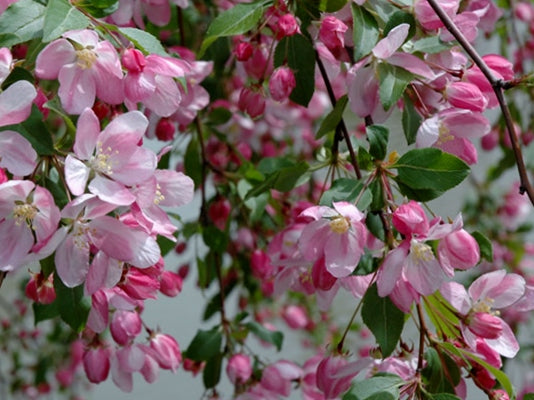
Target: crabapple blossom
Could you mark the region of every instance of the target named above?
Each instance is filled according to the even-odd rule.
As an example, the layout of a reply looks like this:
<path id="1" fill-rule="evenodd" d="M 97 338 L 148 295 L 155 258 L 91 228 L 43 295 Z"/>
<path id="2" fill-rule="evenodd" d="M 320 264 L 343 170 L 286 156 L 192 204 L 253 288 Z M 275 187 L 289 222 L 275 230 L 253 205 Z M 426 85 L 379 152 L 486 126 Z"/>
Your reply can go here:
<path id="1" fill-rule="evenodd" d="M 98 347 L 86 350 L 83 356 L 83 366 L 88 379 L 94 383 L 99 383 L 107 379 L 110 368 L 110 359 L 112 352 L 109 347 Z"/>
<path id="2" fill-rule="evenodd" d="M 330 51 L 340 48 L 344 47 L 344 35 L 348 28 L 342 21 L 337 18 L 333 16 L 326 16 L 321 22 L 321 26 L 319 32 L 319 38 L 325 45 Z"/>
<path id="3" fill-rule="evenodd" d="M 37 165 L 37 154 L 28 140 L 15 131 L 6 130 L 1 132 L 0 133 L 0 167 L 5 168 L 11 173 L 16 176 L 25 176 L 31 174 L 35 169 Z"/>
<path id="4" fill-rule="evenodd" d="M 293 72 L 290 68 L 286 67 L 278 67 L 272 74 L 269 80 L 269 90 L 272 98 L 277 101 L 284 101 L 289 98 L 290 94 L 296 86 L 296 81 Z"/>
<path id="5" fill-rule="evenodd" d="M 316 373 L 316 379 L 317 387 L 324 393 L 325 399 L 330 399 L 337 398 L 344 393 L 350 388 L 353 378 L 373 361 L 369 358 L 363 358 L 356 361 L 348 362 L 344 357 L 334 357 L 330 356 L 323 359 L 318 365 Z"/>
<path id="6" fill-rule="evenodd" d="M 250 359 L 247 355 L 240 353 L 232 355 L 229 360 L 226 368 L 226 372 L 231 382 L 235 384 L 238 383 L 244 383 L 251 377 L 252 373 L 252 367 Z"/>
<path id="7" fill-rule="evenodd" d="M 37 56 L 35 71 L 37 77 L 50 80 L 58 78 L 60 85 L 58 93 L 62 106 L 68 113 L 81 114 L 85 108 L 93 106 L 96 97 L 109 104 L 120 104 L 124 101 L 123 86 L 123 74 L 117 52 L 113 46 L 107 41 L 100 41 L 97 32 L 90 30 L 78 30 L 64 33 L 60 39 L 55 40 L 46 46 Z"/>
<path id="8" fill-rule="evenodd" d="M 30 298 L 37 303 L 48 304 L 52 303 L 56 299 L 56 295 L 53 283 L 53 274 L 51 274 L 47 277 L 44 277 L 43 272 L 37 273 L 31 273 L 31 277 L 25 288 L 25 293 L 28 298 Z"/>
<path id="9" fill-rule="evenodd" d="M 166 334 L 156 333 L 150 336 L 150 347 L 153 356 L 161 368 L 165 369 L 169 369 L 174 372 L 179 366 L 182 360 L 182 356 L 180 350 L 179 345 L 173 337 Z"/>

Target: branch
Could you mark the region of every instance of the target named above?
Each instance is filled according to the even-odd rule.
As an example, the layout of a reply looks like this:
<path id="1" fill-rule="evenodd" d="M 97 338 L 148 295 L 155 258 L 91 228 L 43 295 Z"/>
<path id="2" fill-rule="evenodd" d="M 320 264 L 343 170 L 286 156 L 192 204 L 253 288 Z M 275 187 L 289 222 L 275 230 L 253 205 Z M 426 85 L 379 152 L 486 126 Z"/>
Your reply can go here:
<path id="1" fill-rule="evenodd" d="M 471 58 L 491 84 L 499 103 L 511 142 L 521 182 L 519 191 L 521 195 L 526 192 L 532 204 L 534 205 L 534 189 L 529 180 L 521 149 L 517 136 L 516 136 L 510 111 L 508 106 L 504 97 L 503 89 L 507 87 L 507 84 L 494 76 L 491 70 L 480 56 L 473 46 L 469 43 L 463 34 L 457 27 L 450 17 L 446 14 L 439 4 L 437 0 L 427 0 L 445 26 Z"/>

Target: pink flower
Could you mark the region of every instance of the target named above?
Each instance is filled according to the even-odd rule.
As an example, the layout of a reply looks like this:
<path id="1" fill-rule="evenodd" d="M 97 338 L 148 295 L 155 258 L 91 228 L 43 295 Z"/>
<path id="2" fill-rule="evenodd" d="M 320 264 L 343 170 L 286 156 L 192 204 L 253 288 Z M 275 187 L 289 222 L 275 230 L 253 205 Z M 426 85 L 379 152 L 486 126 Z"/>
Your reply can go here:
<path id="1" fill-rule="evenodd" d="M 255 118 L 263 114 L 265 110 L 265 99 L 262 93 L 258 91 L 255 91 L 249 88 L 245 87 L 241 90 L 239 97 L 238 106 L 240 110 L 247 113 L 251 118 Z"/>
<path id="2" fill-rule="evenodd" d="M 253 52 L 253 47 L 249 42 L 241 41 L 235 46 L 234 50 L 237 60 L 242 62 L 246 61 L 252 56 Z"/>
<path id="3" fill-rule="evenodd" d="M 142 323 L 140 316 L 136 311 L 117 310 L 114 312 L 110 327 L 110 331 L 113 338 L 118 345 L 126 345 L 141 333 Z"/>
<path id="4" fill-rule="evenodd" d="M 268 366 L 263 370 L 261 381 L 261 387 L 276 395 L 288 397 L 291 392 L 292 381 L 299 379 L 302 375 L 302 369 L 292 362 L 284 360 L 280 360 Z"/>
<path id="5" fill-rule="evenodd" d="M 293 305 L 289 305 L 283 310 L 282 315 L 283 318 L 290 328 L 295 329 L 303 329 L 308 325 L 309 321 L 305 308 L 301 306 Z"/>
<path id="6" fill-rule="evenodd" d="M 250 359 L 247 355 L 239 353 L 240 354 L 234 354 L 229 360 L 226 368 L 226 372 L 230 380 L 233 384 L 244 383 L 251 377 L 252 373 L 252 367 Z"/>
<path id="7" fill-rule="evenodd" d="M 30 115 L 32 103 L 37 96 L 37 92 L 34 86 L 26 80 L 21 80 L 12 84 L 0 94 L 0 126 L 15 124 L 22 122 Z"/>
<path id="8" fill-rule="evenodd" d="M 407 203 L 402 205 L 395 210 L 392 219 L 393 224 L 400 233 L 404 235 L 423 235 L 427 233 L 429 228 L 429 225 L 427 217 L 424 211 L 419 204 L 412 200 Z"/>
<path id="9" fill-rule="evenodd" d="M 441 20 L 435 12 L 430 5 L 427 0 L 417 0 L 414 5 L 414 9 L 417 20 L 424 28 L 428 30 L 432 30 L 440 28 L 444 26 Z M 459 8 L 459 0 L 440 0 L 439 3 L 449 17 L 453 18 L 456 14 Z"/>
<path id="10" fill-rule="evenodd" d="M 107 379 L 109 373 L 110 367 L 110 362 L 111 350 L 106 347 L 99 347 L 92 349 L 88 349 L 85 353 L 83 357 L 83 362 L 84 370 L 90 382 L 95 383 L 99 383 Z"/>
<path id="11" fill-rule="evenodd" d="M 35 74 L 42 79 L 59 79 L 60 87 L 58 92 L 63 107 L 68 113 L 79 114 L 87 107 L 92 107 L 96 96 L 108 104 L 119 104 L 124 100 L 123 87 L 123 75 L 117 53 L 112 45 L 106 41 L 99 41 L 98 34 L 94 31 L 86 30 L 64 32 L 63 38 L 55 40 L 46 46 L 39 54 L 36 60 Z"/>
<path id="12" fill-rule="evenodd" d="M 319 38 L 325 45 L 330 51 L 340 48 L 344 48 L 344 35 L 348 28 L 342 21 L 333 16 L 327 16 L 322 20 L 321 25 L 319 32 Z"/>
<path id="13" fill-rule="evenodd" d="M 276 38 L 279 40 L 286 36 L 291 36 L 299 32 L 299 26 L 295 18 L 292 14 L 286 14 L 278 18 L 277 25 Z"/>
<path id="14" fill-rule="evenodd" d="M 52 303 L 56 299 L 56 295 L 53 283 L 53 274 L 50 274 L 46 279 L 42 272 L 36 273 L 31 273 L 30 271 L 31 277 L 29 281 L 26 286 L 25 291 L 26 296 L 32 300 L 37 303 L 48 304 Z"/>
<path id="15" fill-rule="evenodd" d="M 278 67 L 272 74 L 269 80 L 269 90 L 273 99 L 277 101 L 284 101 L 289 98 L 290 94 L 296 86 L 296 81 L 293 72 L 290 68 L 286 67 Z"/>
<path id="16" fill-rule="evenodd" d="M 156 333 L 150 338 L 150 347 L 152 350 L 152 354 L 155 359 L 161 368 L 176 371 L 182 360 L 180 349 L 178 344 L 173 337 L 166 334 Z"/>
<path id="17" fill-rule="evenodd" d="M 160 280 L 160 289 L 159 287 L 160 292 L 169 297 L 175 297 L 181 292 L 183 284 L 183 280 L 180 275 L 171 271 L 163 271 Z"/>
<path id="18" fill-rule="evenodd" d="M 0 167 L 5 168 L 15 176 L 25 176 L 31 174 L 35 169 L 37 165 L 37 154 L 28 140 L 18 133 L 10 130 L 0 131 Z"/>
<path id="19" fill-rule="evenodd" d="M 74 151 L 75 155 L 69 154 L 65 161 L 65 176 L 68 187 L 73 194 L 78 196 L 84 193 L 86 185 L 89 180 L 89 191 L 98 196 L 101 200 L 117 205 L 129 205 L 135 201 L 136 197 L 130 192 L 129 187 L 153 177 L 157 162 L 156 155 L 151 151 L 138 145 L 148 125 L 146 117 L 137 110 L 120 115 L 111 121 L 101 133 L 100 124 L 92 109 L 86 108 L 78 119 L 76 139 L 74 145 Z"/>
<path id="20" fill-rule="evenodd" d="M 328 357 L 323 359 L 317 367 L 316 378 L 317 387 L 324 393 L 325 399 L 330 399 L 337 398 L 344 393 L 350 388 L 353 378 L 373 361 L 369 358 L 365 358 L 349 363 L 345 358 L 339 357 Z"/>
<path id="21" fill-rule="evenodd" d="M 448 235 L 439 242 L 438 249 L 438 254 L 440 262 L 444 268 L 451 270 L 455 268 L 465 270 L 472 268 L 480 261 L 480 251 L 479 246 L 475 239 L 467 232 L 463 229 L 461 229 Z"/>
<path id="22" fill-rule="evenodd" d="M 159 116 L 168 117 L 179 109 L 181 98 L 181 94 L 175 81 L 174 78 L 183 77 L 190 68 L 189 64 L 182 60 L 169 57 L 164 57 L 154 54 L 149 55 L 145 57 L 138 49 L 126 49 L 122 56 L 122 63 L 128 72 L 124 80 L 125 95 L 131 109 L 136 109 L 136 103 L 140 102 Z"/>
<path id="23" fill-rule="evenodd" d="M 453 82 L 446 86 L 445 93 L 446 97 L 450 104 L 456 107 L 469 110 L 476 112 L 480 112 L 484 111 L 488 104 L 488 100 L 483 94 L 477 86 L 468 82 Z"/>
<path id="24" fill-rule="evenodd" d="M 447 282 L 442 285 L 440 292 L 458 312 L 461 318 L 461 329 L 465 341 L 473 350 L 477 349 L 477 340 L 483 340 L 493 350 L 506 357 L 514 357 L 519 349 L 517 341 L 511 329 L 505 321 L 500 318 L 494 310 L 498 310 L 512 306 L 522 298 L 525 292 L 525 280 L 517 274 L 508 274 L 503 269 L 482 275 L 473 282 L 467 292 L 461 284 L 454 282 Z"/>
<path id="25" fill-rule="evenodd" d="M 333 202 L 333 208 L 322 206 L 316 206 L 306 209 L 301 215 L 315 219 L 303 229 L 298 245 L 301 254 L 307 261 L 314 261 L 324 256 L 327 271 L 337 278 L 348 276 L 354 271 L 363 252 L 367 234 L 365 226 L 362 221 L 365 216 L 353 205 L 346 202 Z"/>

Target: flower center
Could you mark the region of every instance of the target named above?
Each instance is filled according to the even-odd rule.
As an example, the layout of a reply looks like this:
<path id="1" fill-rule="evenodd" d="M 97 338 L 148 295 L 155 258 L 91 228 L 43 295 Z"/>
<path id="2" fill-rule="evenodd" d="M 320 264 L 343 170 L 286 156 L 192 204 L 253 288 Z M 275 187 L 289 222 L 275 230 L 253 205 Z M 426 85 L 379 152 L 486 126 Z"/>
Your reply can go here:
<path id="1" fill-rule="evenodd" d="M 487 297 L 482 300 L 478 300 L 476 304 L 472 307 L 471 311 L 474 312 L 488 313 L 494 315 L 499 315 L 499 311 L 492 311 L 492 305 L 494 302 L 494 300 L 490 298 Z"/>
<path id="2" fill-rule="evenodd" d="M 14 207 L 13 214 L 15 220 L 17 225 L 21 225 L 24 222 L 29 225 L 30 225 L 36 215 L 38 211 L 36 207 L 30 204 L 19 204 Z"/>
<path id="3" fill-rule="evenodd" d="M 156 186 L 156 190 L 155 194 L 154 203 L 155 205 L 159 205 L 161 201 L 165 200 L 165 196 L 162 194 L 160 185 L 158 183 Z"/>
<path id="4" fill-rule="evenodd" d="M 454 140 L 454 136 L 450 133 L 449 129 L 443 124 L 441 122 L 439 129 L 439 136 L 437 142 L 438 145 L 441 145 L 453 140 Z"/>
<path id="5" fill-rule="evenodd" d="M 98 55 L 95 52 L 88 48 L 84 48 L 76 51 L 77 60 L 77 64 L 80 68 L 84 69 L 88 69 L 91 68 L 97 59 Z"/>
<path id="6" fill-rule="evenodd" d="M 107 175 L 111 175 L 113 174 L 111 158 L 113 151 L 109 146 L 104 152 L 101 143 L 97 143 L 97 148 L 96 155 L 90 157 L 89 161 L 90 167 L 95 171 Z M 118 151 L 115 151 L 115 154 L 118 154 Z"/>
<path id="7" fill-rule="evenodd" d="M 341 216 L 337 216 L 332 219 L 330 223 L 330 227 L 332 231 L 338 234 L 343 234 L 347 232 L 349 228 L 349 223 L 347 219 L 345 217 Z"/>
<path id="8" fill-rule="evenodd" d="M 415 240 L 411 240 L 410 252 L 414 258 L 418 261 L 426 262 L 430 261 L 435 258 L 431 247 L 424 243 L 419 242 Z"/>

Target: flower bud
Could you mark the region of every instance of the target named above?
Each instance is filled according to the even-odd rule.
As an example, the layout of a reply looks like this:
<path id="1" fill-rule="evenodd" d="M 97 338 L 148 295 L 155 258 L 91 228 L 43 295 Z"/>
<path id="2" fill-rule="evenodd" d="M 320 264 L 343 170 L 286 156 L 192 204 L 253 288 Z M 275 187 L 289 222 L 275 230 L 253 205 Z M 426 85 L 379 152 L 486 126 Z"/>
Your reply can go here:
<path id="1" fill-rule="evenodd" d="M 178 344 L 173 337 L 166 334 L 157 333 L 150 339 L 150 347 L 153 351 L 153 355 L 161 368 L 176 371 L 182 360 L 180 349 Z"/>
<path id="2" fill-rule="evenodd" d="M 283 101 L 287 99 L 290 95 L 293 90 L 296 86 L 296 81 L 293 72 L 290 68 L 286 67 L 278 67 L 273 73 L 269 81 L 269 90 L 273 99 L 277 101 Z"/>
<path id="3" fill-rule="evenodd" d="M 47 304 L 51 304 L 55 300 L 56 296 L 55 290 L 53 284 L 53 274 L 50 274 L 46 279 L 41 272 L 35 274 L 31 272 L 31 277 L 29 281 L 26 286 L 25 291 L 26 296 L 32 300 L 37 303 Z"/>
<path id="4" fill-rule="evenodd" d="M 226 372 L 230 381 L 234 384 L 244 383 L 251 377 L 252 373 L 252 368 L 250 359 L 247 355 L 241 354 L 234 354 L 229 360 L 226 368 Z"/>
<path id="5" fill-rule="evenodd" d="M 321 25 L 319 32 L 319 38 L 325 45 L 330 51 L 340 48 L 344 47 L 344 35 L 348 28 L 342 21 L 332 16 L 327 16 L 322 20 Z"/>
<path id="6" fill-rule="evenodd" d="M 137 73 L 142 72 L 146 64 L 146 60 L 142 52 L 136 49 L 126 49 L 123 54 L 121 58 L 122 64 L 129 72 Z"/>
<path id="7" fill-rule="evenodd" d="M 245 87 L 241 90 L 238 101 L 238 106 L 240 110 L 247 113 L 251 118 L 255 118 L 263 114 L 265 109 L 265 100 L 263 96 L 259 91 L 255 91 Z"/>
<path id="8" fill-rule="evenodd" d="M 489 313 L 485 312 L 474 312 L 469 315 L 467 323 L 469 330 L 479 337 L 489 339 L 496 339 L 500 337 L 503 330 L 502 323 L 501 319 Z"/>
<path id="9" fill-rule="evenodd" d="M 113 338 L 117 344 L 125 345 L 132 340 L 138 335 L 140 334 L 142 327 L 142 322 L 138 313 L 134 311 L 118 310 L 114 314 L 110 326 L 110 330 Z"/>
<path id="10" fill-rule="evenodd" d="M 257 249 L 253 251 L 250 261 L 253 276 L 257 278 L 262 280 L 268 277 L 273 273 L 274 267 L 271 265 L 269 256 L 262 250 Z"/>
<path id="11" fill-rule="evenodd" d="M 170 141 L 174 139 L 175 132 L 176 132 L 175 128 L 174 123 L 167 118 L 163 118 L 156 124 L 155 134 L 157 138 L 161 141 Z"/>
<path id="12" fill-rule="evenodd" d="M 446 97 L 450 104 L 456 107 L 477 112 L 481 112 L 485 110 L 488 105 L 488 100 L 477 86 L 468 82 L 453 82 L 446 87 L 445 91 Z"/>
<path id="13" fill-rule="evenodd" d="M 470 269 L 476 265 L 480 259 L 480 250 L 477 241 L 467 232 L 463 228 L 450 234 L 441 240 L 438 246 L 438 253 L 440 262 L 447 268 L 451 268 L 452 273 L 454 268 L 464 270 Z"/>
<path id="14" fill-rule="evenodd" d="M 107 379 L 109 373 L 110 367 L 110 360 L 111 350 L 108 348 L 99 347 L 101 348 L 88 349 L 85 353 L 83 357 L 83 362 L 84 370 L 90 382 L 95 383 L 99 383 Z"/>
<path id="15" fill-rule="evenodd" d="M 234 51 L 237 60 L 243 62 L 249 60 L 253 53 L 253 47 L 249 42 L 245 42 L 241 41 L 235 46 Z"/>
<path id="16" fill-rule="evenodd" d="M 283 318 L 290 328 L 295 329 L 301 329 L 305 328 L 308 324 L 309 320 L 305 310 L 302 306 L 290 305 L 283 310 L 282 316 Z"/>
<path id="17" fill-rule="evenodd" d="M 291 36 L 297 33 L 299 30 L 298 24 L 295 18 L 292 14 L 285 14 L 278 19 L 276 36 L 277 40 L 279 40 L 286 36 Z"/>
<path id="18" fill-rule="evenodd" d="M 181 292 L 183 284 L 183 280 L 181 276 L 177 273 L 172 272 L 167 270 L 162 273 L 160 280 L 160 292 L 169 297 L 175 297 Z"/>
<path id="19" fill-rule="evenodd" d="M 429 228 L 428 220 L 425 213 L 421 206 L 415 201 L 412 200 L 407 203 L 402 205 L 393 213 L 392 222 L 396 229 L 402 234 L 406 235 L 419 234 L 419 235 L 426 234 Z"/>

